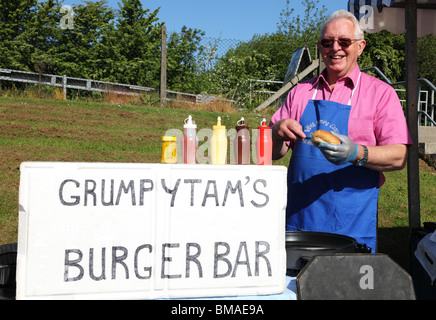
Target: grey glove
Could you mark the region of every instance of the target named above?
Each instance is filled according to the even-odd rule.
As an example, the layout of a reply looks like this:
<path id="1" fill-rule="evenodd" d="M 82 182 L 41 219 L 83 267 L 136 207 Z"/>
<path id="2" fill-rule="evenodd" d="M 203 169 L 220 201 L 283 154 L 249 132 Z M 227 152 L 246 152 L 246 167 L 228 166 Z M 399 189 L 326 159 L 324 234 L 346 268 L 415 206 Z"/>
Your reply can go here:
<path id="1" fill-rule="evenodd" d="M 328 161 L 334 164 L 339 165 L 345 164 L 345 163 L 354 161 L 358 153 L 358 145 L 355 143 L 347 136 L 330 132 L 334 135 L 341 141 L 340 145 L 331 144 L 323 142 L 318 145 L 318 147 Z"/>

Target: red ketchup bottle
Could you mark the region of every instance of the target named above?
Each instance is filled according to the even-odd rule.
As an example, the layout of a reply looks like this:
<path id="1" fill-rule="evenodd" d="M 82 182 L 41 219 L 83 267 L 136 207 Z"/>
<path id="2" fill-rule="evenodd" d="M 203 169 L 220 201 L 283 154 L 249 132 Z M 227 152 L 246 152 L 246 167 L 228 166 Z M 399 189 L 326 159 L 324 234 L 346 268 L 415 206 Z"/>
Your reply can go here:
<path id="1" fill-rule="evenodd" d="M 257 165 L 272 165 L 272 135 L 271 128 L 266 125 L 266 119 L 264 118 L 261 122 L 261 126 L 257 128 L 259 129 L 256 145 Z"/>
<path id="2" fill-rule="evenodd" d="M 242 117 L 237 123 L 236 130 L 237 134 L 234 141 L 235 164 L 242 165 L 246 165 L 250 164 L 250 138 L 249 129 L 245 122 L 244 118 Z"/>
<path id="3" fill-rule="evenodd" d="M 183 160 L 185 164 L 196 164 L 196 159 L 198 144 L 198 140 L 197 136 L 196 131 L 197 126 L 192 120 L 191 114 L 185 121 L 184 123 L 183 140 Z"/>

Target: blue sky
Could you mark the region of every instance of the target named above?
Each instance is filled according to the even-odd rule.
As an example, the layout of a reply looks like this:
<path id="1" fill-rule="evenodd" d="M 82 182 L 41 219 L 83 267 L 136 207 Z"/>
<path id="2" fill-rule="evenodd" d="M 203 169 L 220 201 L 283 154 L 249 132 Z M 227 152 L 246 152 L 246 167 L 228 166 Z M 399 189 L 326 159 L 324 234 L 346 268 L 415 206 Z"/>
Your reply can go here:
<path id="1" fill-rule="evenodd" d="M 159 21 L 166 23 L 168 33 L 173 32 L 179 32 L 184 24 L 189 28 L 195 28 L 204 31 L 206 37 L 226 39 L 249 40 L 256 34 L 263 34 L 275 32 L 279 21 L 280 14 L 286 6 L 286 0 L 180 0 L 141 0 L 143 8 L 147 8 L 153 11 L 160 7 L 158 15 Z M 339 9 L 347 9 L 347 0 L 321 0 L 320 4 L 325 6 L 331 13 Z M 301 0 L 290 0 L 291 7 L 295 8 L 295 14 L 303 14 L 304 7 Z M 69 5 L 76 5 L 83 2 L 80 0 L 64 0 L 62 4 Z M 109 0 L 108 3 L 113 8 L 118 9 L 120 0 Z"/>

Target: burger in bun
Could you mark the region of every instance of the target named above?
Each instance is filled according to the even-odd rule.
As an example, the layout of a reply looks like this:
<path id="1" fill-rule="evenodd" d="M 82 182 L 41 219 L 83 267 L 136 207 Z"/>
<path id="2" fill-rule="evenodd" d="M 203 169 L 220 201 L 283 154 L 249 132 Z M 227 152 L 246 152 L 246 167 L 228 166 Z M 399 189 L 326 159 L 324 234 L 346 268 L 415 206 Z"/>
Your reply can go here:
<path id="1" fill-rule="evenodd" d="M 317 130 L 312 134 L 311 139 L 312 143 L 316 146 L 323 142 L 333 144 L 337 144 L 337 145 L 341 144 L 340 140 L 335 136 L 329 132 L 328 132 L 324 130 Z"/>

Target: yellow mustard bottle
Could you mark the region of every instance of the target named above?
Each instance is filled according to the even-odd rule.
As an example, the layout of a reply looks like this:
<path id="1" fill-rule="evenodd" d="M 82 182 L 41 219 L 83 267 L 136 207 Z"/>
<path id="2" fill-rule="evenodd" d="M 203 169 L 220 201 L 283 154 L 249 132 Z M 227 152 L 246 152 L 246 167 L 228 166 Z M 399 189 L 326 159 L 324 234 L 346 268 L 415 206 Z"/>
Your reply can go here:
<path id="1" fill-rule="evenodd" d="M 177 163 L 177 150 L 176 137 L 174 136 L 163 136 L 162 139 L 161 161 L 163 163 L 168 163 L 173 164 Z"/>
<path id="2" fill-rule="evenodd" d="M 219 116 L 217 119 L 217 124 L 213 126 L 213 131 L 211 139 L 210 152 L 211 150 L 211 163 L 214 164 L 222 165 L 226 164 L 227 152 L 227 144 L 226 127 L 221 124 L 221 119 Z"/>

